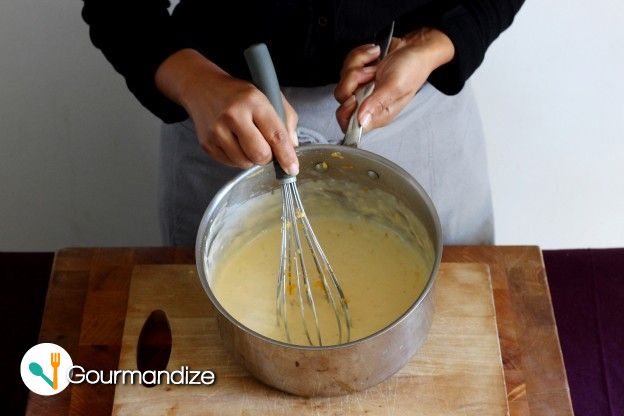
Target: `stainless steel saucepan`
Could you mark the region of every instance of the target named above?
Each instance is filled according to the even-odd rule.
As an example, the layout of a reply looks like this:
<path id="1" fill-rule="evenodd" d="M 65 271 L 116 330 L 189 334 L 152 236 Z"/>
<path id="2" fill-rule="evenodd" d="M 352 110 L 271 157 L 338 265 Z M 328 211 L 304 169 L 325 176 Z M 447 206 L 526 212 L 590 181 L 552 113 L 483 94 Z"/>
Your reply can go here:
<path id="1" fill-rule="evenodd" d="M 256 166 L 243 172 L 221 189 L 206 210 L 199 228 L 196 244 L 196 262 L 200 280 L 216 312 L 220 333 L 225 346 L 242 365 L 259 380 L 278 389 L 301 396 L 328 396 L 345 394 L 365 389 L 386 379 L 403 367 L 425 341 L 432 322 L 434 307 L 434 285 L 442 253 L 442 240 L 440 223 L 432 202 L 420 184 L 404 170 L 392 162 L 378 155 L 355 147 L 332 145 L 308 145 L 297 149 L 300 165 L 298 180 L 308 216 L 314 224 L 314 215 L 329 209 L 367 217 L 391 227 L 404 238 L 419 246 L 430 271 L 423 291 L 406 312 L 385 328 L 365 338 L 339 345 L 321 347 L 292 345 L 268 338 L 246 327 L 232 317 L 219 302 L 212 289 L 215 272 L 224 253 L 238 240 L 261 230 L 273 221 L 278 222 L 281 211 L 281 197 L 273 165 Z M 258 86 L 266 95 L 281 98 L 272 63 L 260 59 L 258 65 L 268 65 L 261 70 L 273 72 L 272 80 Z"/>

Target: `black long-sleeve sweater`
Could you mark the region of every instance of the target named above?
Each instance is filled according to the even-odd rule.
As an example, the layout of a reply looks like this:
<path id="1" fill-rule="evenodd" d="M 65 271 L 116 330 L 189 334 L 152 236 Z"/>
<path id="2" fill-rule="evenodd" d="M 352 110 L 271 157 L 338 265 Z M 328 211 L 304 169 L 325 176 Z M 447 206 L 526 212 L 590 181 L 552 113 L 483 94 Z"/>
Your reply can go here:
<path id="1" fill-rule="evenodd" d="M 182 48 L 194 48 L 235 77 L 250 79 L 243 56 L 243 50 L 253 43 L 264 42 L 269 46 L 281 84 L 285 86 L 317 86 L 337 82 L 344 57 L 352 48 L 372 41 L 392 20 L 396 21 L 395 35 L 400 36 L 424 26 L 437 28 L 447 34 L 455 46 L 455 59 L 431 73 L 429 80 L 440 92 L 451 95 L 459 92 L 467 79 L 481 63 L 486 50 L 498 35 L 509 26 L 524 0 L 323 0 L 239 1 L 182 0 L 170 16 L 168 0 L 84 0 L 83 17 L 90 27 L 90 35 L 93 43 L 125 78 L 129 88 L 142 104 L 165 122 L 175 122 L 188 118 L 184 109 L 168 99 L 156 89 L 154 77 L 157 67 L 169 56 Z"/>

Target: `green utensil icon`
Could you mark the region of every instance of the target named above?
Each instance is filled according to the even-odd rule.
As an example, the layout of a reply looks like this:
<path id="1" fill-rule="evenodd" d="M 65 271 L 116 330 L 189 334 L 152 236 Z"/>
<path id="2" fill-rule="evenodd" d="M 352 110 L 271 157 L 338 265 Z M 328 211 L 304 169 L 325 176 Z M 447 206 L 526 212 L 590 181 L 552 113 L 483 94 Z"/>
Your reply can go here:
<path id="1" fill-rule="evenodd" d="M 39 377 L 43 378 L 50 387 L 53 387 L 53 381 L 44 374 L 42 368 L 39 364 L 35 362 L 31 362 L 29 365 L 29 369 L 32 374 Z"/>

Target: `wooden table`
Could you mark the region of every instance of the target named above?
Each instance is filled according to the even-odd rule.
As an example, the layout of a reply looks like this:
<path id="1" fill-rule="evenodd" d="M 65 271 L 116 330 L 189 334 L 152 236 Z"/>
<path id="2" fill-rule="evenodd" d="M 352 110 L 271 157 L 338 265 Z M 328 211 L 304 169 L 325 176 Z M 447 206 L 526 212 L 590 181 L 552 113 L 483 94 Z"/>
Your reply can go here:
<path id="1" fill-rule="evenodd" d="M 443 262 L 461 262 L 484 263 L 490 266 L 510 415 L 573 415 L 572 407 L 541 252 L 538 247 L 454 246 L 444 248 Z M 117 369 L 132 268 L 138 264 L 194 264 L 194 252 L 189 249 L 167 248 L 126 248 L 86 249 L 63 249 L 56 254 L 48 292 L 39 341 L 57 343 L 67 350 L 75 363 L 87 368 L 107 371 Z M 30 394 L 27 407 L 27 415 L 110 415 L 112 407 L 115 387 L 110 385 L 95 385 L 81 384 L 72 386 L 56 396 L 44 397 Z"/>

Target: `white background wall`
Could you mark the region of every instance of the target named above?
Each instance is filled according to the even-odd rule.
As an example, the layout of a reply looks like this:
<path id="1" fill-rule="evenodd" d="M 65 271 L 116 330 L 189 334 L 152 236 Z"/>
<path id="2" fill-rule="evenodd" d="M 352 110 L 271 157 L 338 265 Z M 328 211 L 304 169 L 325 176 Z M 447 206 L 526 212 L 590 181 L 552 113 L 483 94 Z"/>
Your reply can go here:
<path id="1" fill-rule="evenodd" d="M 156 204 L 156 170 L 159 122 L 135 101 L 118 75 L 90 43 L 86 26 L 80 18 L 81 1 L 1 0 L 0 5 L 0 250 L 54 250 L 64 246 L 159 245 Z M 538 244 L 545 248 L 624 246 L 624 99 L 624 4 L 621 0 L 579 1 L 529 0 L 518 16 L 514 26 L 495 43 L 473 80 L 487 133 L 498 244 Z"/>
<path id="2" fill-rule="evenodd" d="M 487 136 L 498 244 L 538 244 L 546 248 L 624 246 L 624 24 L 624 2 L 617 0 L 580 1 L 528 0 L 519 14 L 514 25 L 489 50 L 485 62 L 473 78 Z"/>

